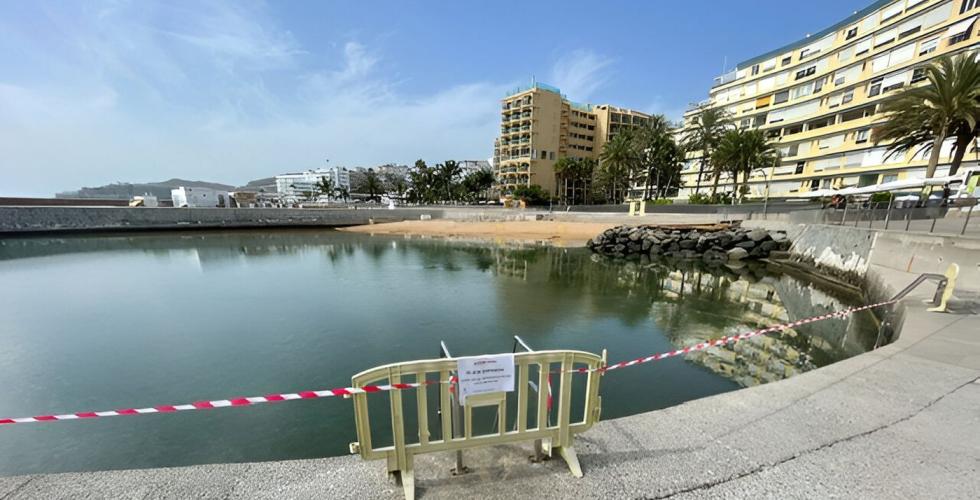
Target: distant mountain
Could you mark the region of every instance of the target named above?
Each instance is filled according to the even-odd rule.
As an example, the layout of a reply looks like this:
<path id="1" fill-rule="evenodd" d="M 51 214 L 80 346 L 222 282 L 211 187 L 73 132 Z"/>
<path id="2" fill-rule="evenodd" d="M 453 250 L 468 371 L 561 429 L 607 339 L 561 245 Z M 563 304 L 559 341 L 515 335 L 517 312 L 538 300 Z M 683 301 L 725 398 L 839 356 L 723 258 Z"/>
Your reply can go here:
<path id="1" fill-rule="evenodd" d="M 260 191 L 268 193 L 275 193 L 277 190 L 275 179 L 275 177 L 268 177 L 250 181 L 246 185 L 237 187 L 234 189 L 237 191 L 259 192 Z"/>
<path id="2" fill-rule="evenodd" d="M 189 187 L 200 187 L 226 191 L 234 191 L 233 186 L 207 181 L 194 181 L 174 178 L 165 181 L 145 183 L 117 183 L 96 187 L 84 187 L 76 191 L 69 191 L 55 194 L 56 198 L 90 198 L 113 199 L 129 199 L 135 195 L 151 194 L 160 199 L 171 199 L 171 189 L 182 186 Z"/>

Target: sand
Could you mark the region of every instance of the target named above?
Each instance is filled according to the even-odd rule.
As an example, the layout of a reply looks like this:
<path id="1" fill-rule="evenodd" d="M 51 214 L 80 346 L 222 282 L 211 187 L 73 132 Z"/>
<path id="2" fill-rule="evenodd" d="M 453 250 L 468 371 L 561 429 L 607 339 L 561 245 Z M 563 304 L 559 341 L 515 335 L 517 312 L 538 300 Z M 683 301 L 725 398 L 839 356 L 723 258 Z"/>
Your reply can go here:
<path id="1" fill-rule="evenodd" d="M 412 235 L 472 239 L 484 239 L 496 241 L 537 241 L 565 247 L 584 246 L 588 240 L 606 229 L 620 225 L 620 222 L 580 222 L 534 221 L 480 222 L 464 222 L 448 220 L 430 220 L 426 221 L 408 221 L 348 227 L 339 230 L 375 234 L 389 234 Z"/>

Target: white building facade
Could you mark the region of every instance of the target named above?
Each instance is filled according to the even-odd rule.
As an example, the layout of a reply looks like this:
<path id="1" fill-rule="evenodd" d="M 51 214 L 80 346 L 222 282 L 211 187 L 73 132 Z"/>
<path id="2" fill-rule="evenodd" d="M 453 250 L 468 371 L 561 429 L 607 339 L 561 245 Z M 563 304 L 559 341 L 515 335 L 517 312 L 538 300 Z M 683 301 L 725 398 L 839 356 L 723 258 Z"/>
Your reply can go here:
<path id="1" fill-rule="evenodd" d="M 174 207 L 230 207 L 230 197 L 229 192 L 200 187 L 186 187 L 182 186 L 171 190 L 171 197 Z"/>
<path id="2" fill-rule="evenodd" d="M 308 193 L 316 193 L 316 186 L 322 177 L 326 177 L 331 180 L 335 188 L 345 188 L 350 190 L 350 171 L 344 167 L 331 167 L 324 169 L 316 169 L 303 172 L 282 174 L 275 177 L 276 186 L 280 199 L 287 201 L 294 202 L 306 199 Z"/>

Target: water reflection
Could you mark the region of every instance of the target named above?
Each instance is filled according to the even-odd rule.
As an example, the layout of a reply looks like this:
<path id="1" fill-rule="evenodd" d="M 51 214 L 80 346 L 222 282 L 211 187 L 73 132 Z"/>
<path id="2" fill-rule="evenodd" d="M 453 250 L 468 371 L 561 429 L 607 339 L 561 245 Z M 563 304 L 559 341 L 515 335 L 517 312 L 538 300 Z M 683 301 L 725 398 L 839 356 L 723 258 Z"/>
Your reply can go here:
<path id="1" fill-rule="evenodd" d="M 766 325 L 819 314 L 851 305 L 848 299 L 762 267 L 705 267 L 693 262 L 615 262 L 596 258 L 586 250 L 367 235 L 317 230 L 122 234 L 0 239 L 0 307 L 5 327 L 0 333 L 0 416 L 148 405 L 347 385 L 352 374 L 383 363 L 432 357 L 443 339 L 455 353 L 465 355 L 509 351 L 516 333 L 538 349 L 608 350 L 612 361 L 635 358 Z M 0 433 L 0 449 L 17 451 L 0 455 L 0 474 L 182 465 L 215 462 L 291 459 L 343 454 L 354 435 L 352 413 L 344 400 L 223 411 L 15 427 Z M 873 341 L 874 328 L 867 316 L 827 321 L 709 351 L 615 372 L 603 387 L 603 417 L 611 418 L 670 406 L 694 399 L 781 378 L 864 351 Z"/>

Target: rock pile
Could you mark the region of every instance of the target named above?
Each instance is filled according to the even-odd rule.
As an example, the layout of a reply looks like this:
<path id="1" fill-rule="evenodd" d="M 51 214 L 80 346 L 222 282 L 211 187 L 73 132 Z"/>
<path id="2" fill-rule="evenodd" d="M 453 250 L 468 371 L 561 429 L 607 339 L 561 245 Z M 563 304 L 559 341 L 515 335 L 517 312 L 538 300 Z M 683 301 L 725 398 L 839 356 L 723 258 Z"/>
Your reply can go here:
<path id="1" fill-rule="evenodd" d="M 707 262 L 723 262 L 765 258 L 772 252 L 787 250 L 791 244 L 784 232 L 772 232 L 762 229 L 746 229 L 738 227 L 708 227 L 694 228 L 659 226 L 619 226 L 605 231 L 588 242 L 588 247 L 595 253 L 616 258 L 624 258 L 645 255 L 651 257 L 676 257 L 690 259 L 702 258 Z"/>

